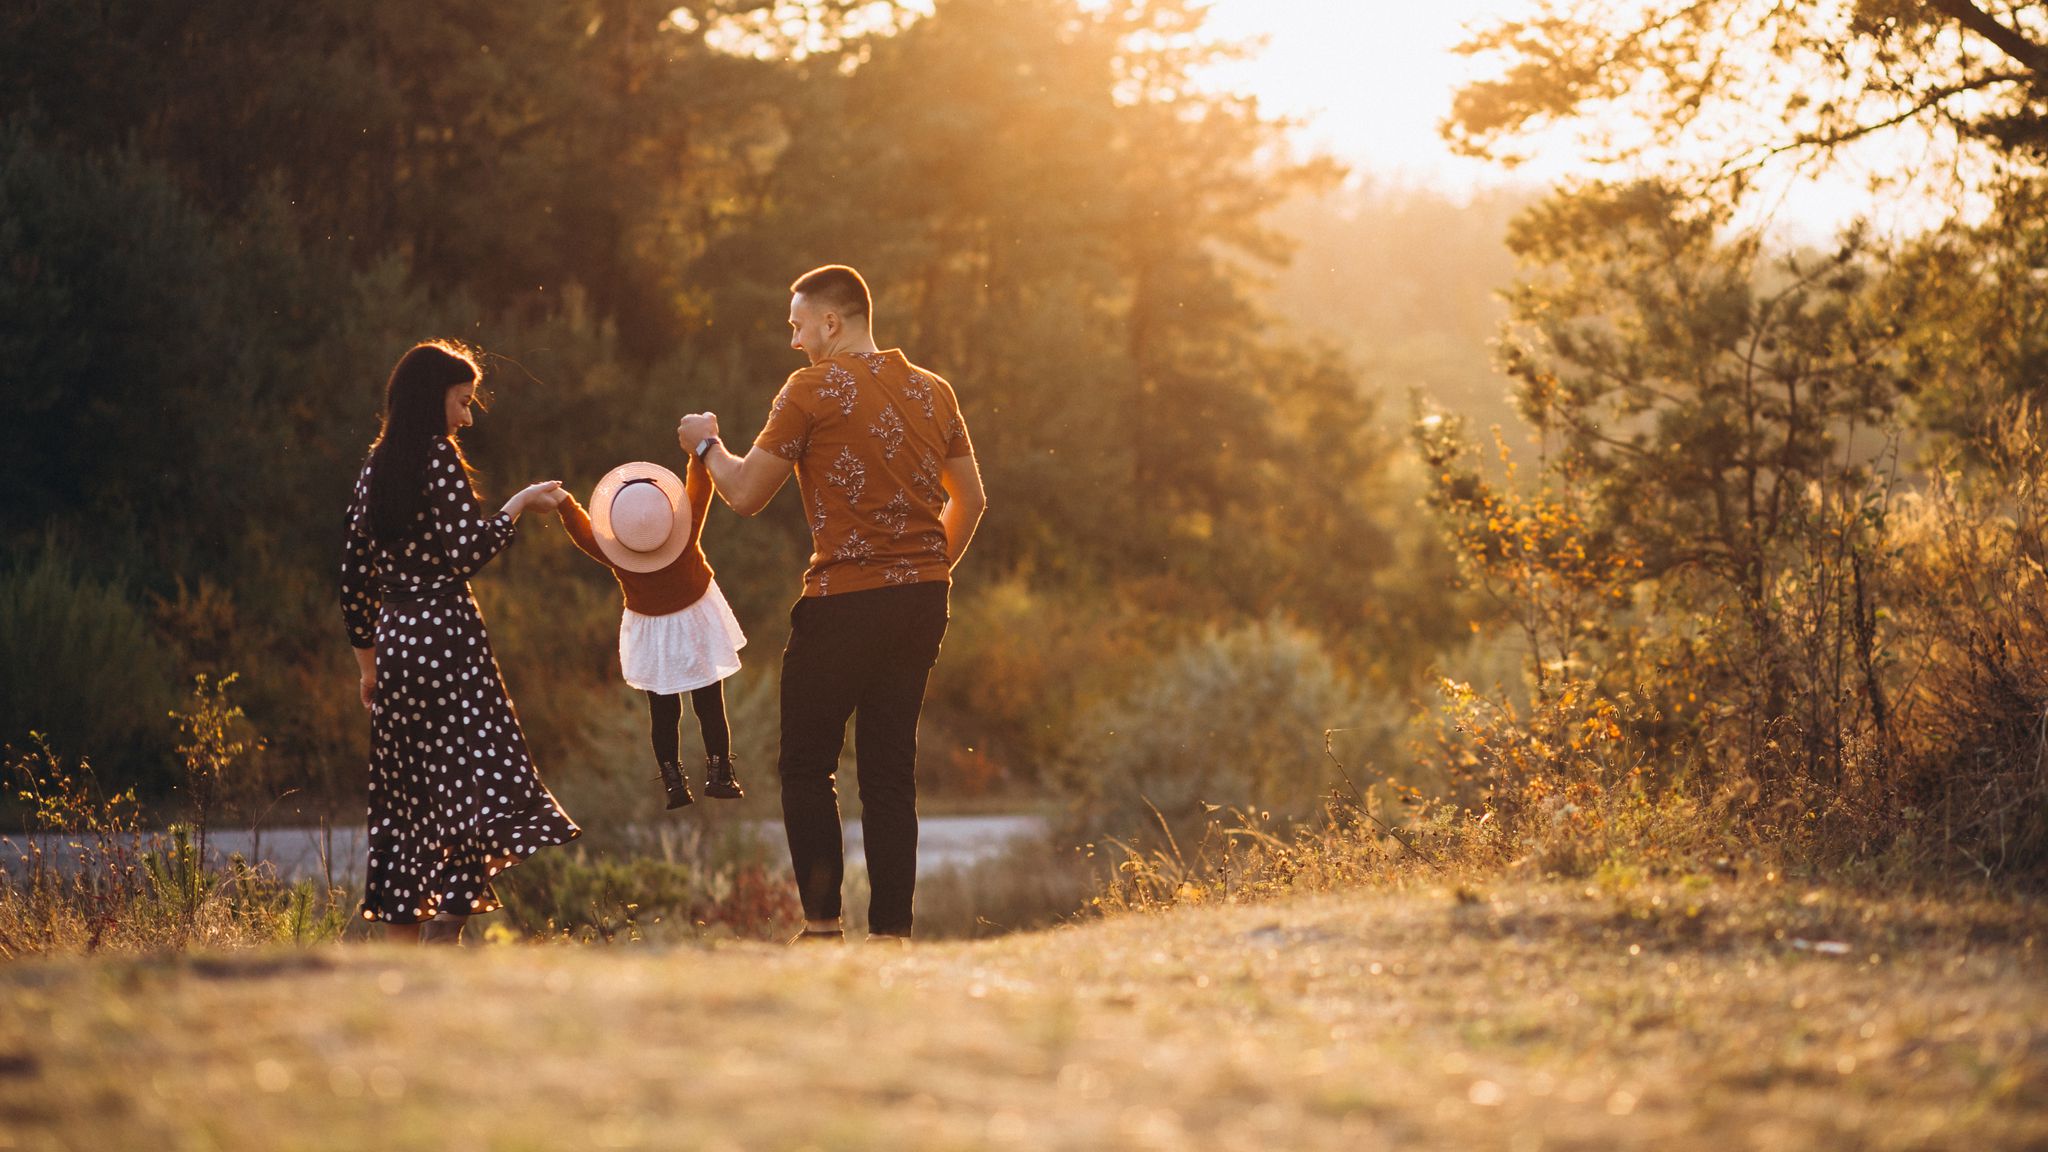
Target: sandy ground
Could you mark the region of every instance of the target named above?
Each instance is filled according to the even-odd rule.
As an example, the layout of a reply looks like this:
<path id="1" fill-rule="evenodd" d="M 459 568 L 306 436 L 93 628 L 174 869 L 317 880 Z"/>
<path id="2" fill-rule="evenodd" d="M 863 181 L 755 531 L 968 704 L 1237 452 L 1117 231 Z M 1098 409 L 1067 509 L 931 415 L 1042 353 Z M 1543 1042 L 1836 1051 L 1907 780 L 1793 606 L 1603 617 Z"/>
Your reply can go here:
<path id="1" fill-rule="evenodd" d="M 2048 915 L 2033 903 L 1860 899 L 1777 884 L 1694 884 L 1612 891 L 1552 883 L 1317 896 L 1246 907 L 1189 908 L 971 944 L 787 948 L 728 941 L 674 947 L 481 945 L 457 950 L 353 946 L 178 957 L 45 960 L 0 967 L 0 1149 L 1375 1149 L 1979 1149 L 2048 1147 Z"/>

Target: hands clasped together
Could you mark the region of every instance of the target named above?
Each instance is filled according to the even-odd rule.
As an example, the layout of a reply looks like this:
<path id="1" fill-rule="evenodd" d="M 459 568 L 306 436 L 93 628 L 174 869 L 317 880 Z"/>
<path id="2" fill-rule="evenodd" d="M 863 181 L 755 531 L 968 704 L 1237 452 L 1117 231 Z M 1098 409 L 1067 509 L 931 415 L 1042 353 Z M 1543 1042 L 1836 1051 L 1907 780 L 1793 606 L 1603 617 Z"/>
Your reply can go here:
<path id="1" fill-rule="evenodd" d="M 551 512 L 557 510 L 562 502 L 568 498 L 568 493 L 563 490 L 561 480 L 539 481 L 522 489 L 508 500 L 501 511 L 515 520 L 525 512 Z"/>
<path id="2" fill-rule="evenodd" d="M 528 485 L 510 497 L 500 511 L 515 521 L 526 512 L 543 513 L 557 512 L 570 496 L 559 480 L 545 480 Z M 678 443 L 686 453 L 693 453 L 699 443 L 719 435 L 717 416 L 708 412 L 683 415 L 677 426 Z M 375 660 L 368 649 L 358 650 L 360 670 L 359 698 L 366 710 L 373 706 L 376 683 Z"/>

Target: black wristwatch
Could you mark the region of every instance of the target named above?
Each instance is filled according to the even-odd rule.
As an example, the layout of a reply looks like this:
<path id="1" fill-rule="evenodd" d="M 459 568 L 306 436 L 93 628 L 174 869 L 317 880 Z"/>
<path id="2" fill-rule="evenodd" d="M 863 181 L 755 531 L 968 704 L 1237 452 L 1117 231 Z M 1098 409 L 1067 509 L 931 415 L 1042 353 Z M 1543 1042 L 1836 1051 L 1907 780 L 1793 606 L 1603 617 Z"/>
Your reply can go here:
<path id="1" fill-rule="evenodd" d="M 694 450 L 694 455 L 701 461 L 708 450 L 713 445 L 721 443 L 720 438 L 714 435 L 705 438 L 699 441 Z"/>

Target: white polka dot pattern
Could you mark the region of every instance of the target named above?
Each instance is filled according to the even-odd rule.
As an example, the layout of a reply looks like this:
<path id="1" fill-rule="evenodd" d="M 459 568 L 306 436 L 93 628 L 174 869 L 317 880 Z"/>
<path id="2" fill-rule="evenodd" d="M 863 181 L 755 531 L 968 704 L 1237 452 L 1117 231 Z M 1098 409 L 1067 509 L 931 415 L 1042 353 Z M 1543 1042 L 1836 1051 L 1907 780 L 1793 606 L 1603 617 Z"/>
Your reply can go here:
<path id="1" fill-rule="evenodd" d="M 368 860 L 362 916 L 366 919 L 412 924 L 442 912 L 473 915 L 501 907 L 489 878 L 542 847 L 565 843 L 580 832 L 539 779 L 466 580 L 512 541 L 512 524 L 501 515 L 484 519 L 452 444 L 442 441 L 435 447 L 428 473 L 431 512 L 417 532 L 403 541 L 372 543 L 366 532 L 367 465 L 351 502 L 340 601 L 351 643 L 378 649 L 369 769 Z"/>

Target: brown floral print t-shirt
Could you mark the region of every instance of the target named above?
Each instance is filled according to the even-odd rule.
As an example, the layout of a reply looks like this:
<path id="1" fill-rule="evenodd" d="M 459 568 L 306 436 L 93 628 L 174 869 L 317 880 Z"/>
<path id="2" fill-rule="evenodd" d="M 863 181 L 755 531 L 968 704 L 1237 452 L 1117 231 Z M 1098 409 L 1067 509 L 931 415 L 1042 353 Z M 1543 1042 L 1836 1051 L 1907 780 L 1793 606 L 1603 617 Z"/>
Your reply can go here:
<path id="1" fill-rule="evenodd" d="M 838 355 L 792 374 L 776 397 L 756 445 L 793 462 L 815 549 L 804 577 L 804 596 L 823 596 L 899 584 L 950 580 L 940 512 L 946 498 L 940 478 L 945 460 L 970 455 L 973 449 L 953 390 L 946 380 L 909 362 L 899 349 Z"/>

